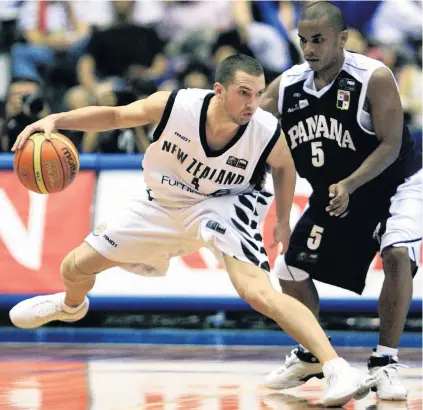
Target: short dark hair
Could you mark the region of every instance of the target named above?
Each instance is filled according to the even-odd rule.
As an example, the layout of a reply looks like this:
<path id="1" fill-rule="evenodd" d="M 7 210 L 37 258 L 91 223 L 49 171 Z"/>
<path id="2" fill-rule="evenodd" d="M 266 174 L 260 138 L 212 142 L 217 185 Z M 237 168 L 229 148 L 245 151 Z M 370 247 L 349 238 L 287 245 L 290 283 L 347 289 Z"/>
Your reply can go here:
<path id="1" fill-rule="evenodd" d="M 319 19 L 324 16 L 328 16 L 329 24 L 338 32 L 340 32 L 347 29 L 345 18 L 343 11 L 337 6 L 329 1 L 316 1 L 308 5 L 303 8 L 300 16 L 300 20 L 310 20 Z"/>
<path id="2" fill-rule="evenodd" d="M 215 81 L 220 83 L 226 87 L 233 82 L 236 72 L 239 71 L 255 76 L 259 76 L 264 74 L 263 68 L 258 60 L 244 54 L 237 54 L 228 57 L 221 62 L 217 67 L 215 77 Z"/>

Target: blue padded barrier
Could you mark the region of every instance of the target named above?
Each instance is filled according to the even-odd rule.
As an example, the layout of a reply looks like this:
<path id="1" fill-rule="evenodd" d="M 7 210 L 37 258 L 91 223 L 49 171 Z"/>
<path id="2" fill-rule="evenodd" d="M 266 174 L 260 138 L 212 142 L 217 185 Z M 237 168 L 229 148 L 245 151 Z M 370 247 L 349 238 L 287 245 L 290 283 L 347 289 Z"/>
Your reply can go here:
<path id="1" fill-rule="evenodd" d="M 239 298 L 231 297 L 204 297 L 174 296 L 101 296 L 97 295 L 95 296 L 90 296 L 90 309 L 97 311 L 124 310 L 153 311 L 226 311 L 249 312 L 253 310 L 246 302 Z M 363 298 L 338 299 L 334 298 L 332 299 L 326 298 L 321 300 L 321 312 L 346 313 L 352 312 L 357 313 L 377 313 L 377 299 L 361 297 Z M 9 309 L 19 302 L 34 295 L 0 294 L 0 309 Z M 411 313 L 422 313 L 422 299 L 413 299 L 410 309 Z"/>
<path id="2" fill-rule="evenodd" d="M 79 158 L 80 160 L 80 169 L 107 170 L 140 170 L 142 167 L 142 162 L 143 154 L 80 154 Z M 0 156 L 0 169 L 9 170 L 13 169 L 13 160 L 14 154 L 10 153 L 2 153 Z"/>
<path id="3" fill-rule="evenodd" d="M 246 330 L 179 330 L 157 329 L 142 330 L 136 329 L 119 329 L 103 328 L 99 329 L 63 327 L 64 328 L 42 328 L 26 330 L 11 328 L 0 328 L 0 343 L 77 343 L 146 344 L 179 345 L 246 346 L 291 346 L 295 343 L 291 337 L 280 331 Z M 374 332 L 362 332 L 338 331 L 336 332 L 329 332 L 332 344 L 336 347 L 375 347 L 378 342 L 378 334 Z M 403 333 L 400 344 L 401 348 L 421 348 L 422 342 L 422 335 L 417 333 Z"/>

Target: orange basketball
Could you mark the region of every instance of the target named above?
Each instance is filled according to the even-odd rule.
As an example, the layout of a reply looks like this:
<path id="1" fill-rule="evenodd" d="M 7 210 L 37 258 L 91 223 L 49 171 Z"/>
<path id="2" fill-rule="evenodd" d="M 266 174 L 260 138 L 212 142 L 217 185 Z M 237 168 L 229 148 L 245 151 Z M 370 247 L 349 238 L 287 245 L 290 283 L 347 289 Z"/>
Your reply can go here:
<path id="1" fill-rule="evenodd" d="M 37 132 L 30 137 L 25 143 L 22 149 L 17 150 L 14 157 L 14 171 L 23 185 L 28 189 L 35 192 L 43 194 L 50 194 L 59 192 L 63 190 L 71 184 L 77 176 L 79 169 L 79 159 L 76 147 L 68 138 L 61 134 L 57 133 L 51 133 L 51 140 L 47 140 L 42 132 Z"/>

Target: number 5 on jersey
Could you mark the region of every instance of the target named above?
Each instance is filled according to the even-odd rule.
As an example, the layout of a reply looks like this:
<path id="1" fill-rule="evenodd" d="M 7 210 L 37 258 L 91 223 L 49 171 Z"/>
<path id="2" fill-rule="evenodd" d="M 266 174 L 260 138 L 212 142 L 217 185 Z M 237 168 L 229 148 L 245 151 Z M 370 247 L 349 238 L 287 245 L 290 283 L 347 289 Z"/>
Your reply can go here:
<path id="1" fill-rule="evenodd" d="M 312 163 L 314 167 L 319 167 L 323 166 L 324 162 L 324 152 L 322 148 L 322 142 L 320 141 L 315 141 L 311 143 L 312 159 Z"/>
<path id="2" fill-rule="evenodd" d="M 317 250 L 319 247 L 321 243 L 322 237 L 323 231 L 324 233 L 324 228 L 316 225 L 314 225 L 307 241 L 307 247 L 311 250 Z"/>

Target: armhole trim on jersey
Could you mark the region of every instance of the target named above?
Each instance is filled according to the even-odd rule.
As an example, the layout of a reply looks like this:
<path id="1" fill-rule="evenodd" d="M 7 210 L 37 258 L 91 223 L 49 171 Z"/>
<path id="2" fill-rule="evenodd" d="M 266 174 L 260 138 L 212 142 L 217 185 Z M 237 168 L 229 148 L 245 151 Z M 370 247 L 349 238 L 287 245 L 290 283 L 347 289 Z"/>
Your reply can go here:
<path id="1" fill-rule="evenodd" d="M 382 65 L 374 68 L 371 73 L 369 77 L 368 81 L 363 82 L 363 88 L 360 97 L 358 105 L 357 114 L 357 122 L 361 129 L 365 132 L 370 135 L 376 135 L 376 132 L 372 131 L 369 130 L 364 127 L 361 122 L 361 115 L 367 95 L 368 85 L 374 72 L 378 69 L 384 67 L 388 69 L 391 74 L 398 89 L 398 87 L 397 82 L 393 73 L 389 68 L 390 67 L 383 66 Z"/>
<path id="2" fill-rule="evenodd" d="M 155 142 L 159 139 L 163 132 L 166 126 L 170 116 L 172 109 L 174 105 L 177 94 L 180 90 L 173 90 L 170 95 L 167 102 L 161 119 L 157 127 L 156 128 L 153 133 L 153 142 Z"/>
<path id="3" fill-rule="evenodd" d="M 283 79 L 281 77 L 281 81 L 279 86 L 278 99 L 278 110 L 281 115 L 282 113 L 283 105 L 284 91 L 285 87 L 283 86 L 282 85 L 282 81 Z"/>
<path id="4" fill-rule="evenodd" d="M 359 99 L 357 111 L 357 115 L 356 119 L 359 126 L 363 131 L 370 135 L 376 135 L 376 133 L 369 130 L 365 128 L 361 122 L 361 114 L 363 111 L 365 100 L 367 96 L 368 84 L 368 82 L 363 82 L 361 94 Z"/>
<path id="5" fill-rule="evenodd" d="M 278 140 L 281 134 L 281 128 L 279 124 L 278 123 L 275 132 L 269 141 L 266 147 L 262 153 L 258 161 L 251 177 L 251 180 L 254 181 L 265 166 L 267 161 L 267 159 L 276 143 Z"/>

